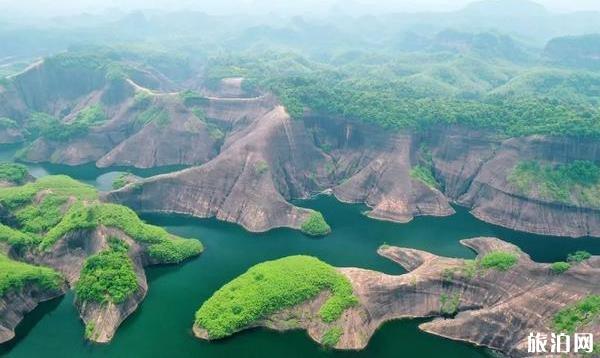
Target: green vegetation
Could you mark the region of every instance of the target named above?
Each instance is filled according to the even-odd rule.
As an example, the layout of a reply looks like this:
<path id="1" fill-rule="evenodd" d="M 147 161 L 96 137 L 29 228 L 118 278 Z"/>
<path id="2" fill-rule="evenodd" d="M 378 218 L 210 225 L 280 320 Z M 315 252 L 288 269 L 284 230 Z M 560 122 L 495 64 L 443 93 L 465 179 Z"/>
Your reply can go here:
<path id="1" fill-rule="evenodd" d="M 61 220 L 63 216 L 63 207 L 66 203 L 68 199 L 66 196 L 46 195 L 39 203 L 31 204 L 20 209 L 15 212 L 15 216 L 22 226 L 21 230 L 26 232 L 40 234 L 57 225 Z"/>
<path id="2" fill-rule="evenodd" d="M 197 92 L 195 91 L 190 90 L 187 90 L 180 92 L 179 95 L 184 105 L 189 107 L 201 105 L 206 104 L 208 100 L 203 96 Z"/>
<path id="3" fill-rule="evenodd" d="M 135 123 L 139 125 L 144 126 L 148 124 L 153 122 L 157 124 L 158 126 L 163 127 L 170 123 L 170 118 L 168 112 L 164 109 L 160 107 L 156 106 L 150 106 L 142 112 L 137 115 L 135 119 Z"/>
<path id="4" fill-rule="evenodd" d="M 199 241 L 191 239 L 181 239 L 171 236 L 170 239 L 152 245 L 148 248 L 148 252 L 151 257 L 161 263 L 166 264 L 178 263 L 197 255 L 203 251 L 203 246 Z"/>
<path id="5" fill-rule="evenodd" d="M 41 238 L 33 235 L 27 234 L 17 230 L 11 228 L 5 225 L 0 224 L 0 242 L 4 242 L 13 247 L 24 247 L 36 245 L 41 241 Z"/>
<path id="6" fill-rule="evenodd" d="M 258 176 L 259 175 L 266 173 L 269 169 L 269 165 L 265 161 L 261 160 L 259 161 L 257 161 L 255 165 L 255 172 Z"/>
<path id="7" fill-rule="evenodd" d="M 439 184 L 433 175 L 432 171 L 431 169 L 421 165 L 417 165 L 410 170 L 410 176 L 414 179 L 420 181 L 424 184 L 431 188 L 435 189 L 439 188 Z"/>
<path id="8" fill-rule="evenodd" d="M 579 328 L 584 326 L 593 321 L 597 320 L 600 316 L 600 295 L 591 295 L 574 304 L 564 308 L 555 314 L 553 321 L 554 328 L 558 331 L 562 332 L 573 333 Z"/>
<path id="9" fill-rule="evenodd" d="M 440 299 L 440 311 L 442 315 L 447 316 L 453 316 L 458 312 L 458 308 L 460 303 L 460 294 L 457 292 L 450 295 L 445 294 L 441 294 Z"/>
<path id="10" fill-rule="evenodd" d="M 67 176 L 61 175 L 43 177 L 32 183 L 28 183 L 22 186 L 16 187 L 0 188 L 0 204 L 10 209 L 15 209 L 20 206 L 32 201 L 37 192 L 44 191 L 52 195 L 67 197 L 74 197 L 80 200 L 92 200 L 97 199 L 97 192 L 93 187 L 77 181 Z"/>
<path id="11" fill-rule="evenodd" d="M 225 134 L 219 126 L 208 119 L 203 109 L 199 108 L 193 108 L 192 111 L 195 117 L 205 124 L 205 125 L 210 137 L 214 140 L 218 142 L 222 141 L 225 137 Z"/>
<path id="12" fill-rule="evenodd" d="M 57 141 L 66 141 L 75 137 L 79 137 L 85 135 L 94 126 L 106 121 L 106 116 L 100 105 L 94 105 L 82 109 L 71 122 L 65 122 L 55 117 L 45 113 L 37 112 L 32 113 L 28 121 L 26 127 L 32 137 L 38 137 L 38 136 Z"/>
<path id="13" fill-rule="evenodd" d="M 569 254 L 567 258 L 567 261 L 573 263 L 579 263 L 584 261 L 588 259 L 592 256 L 589 252 L 585 251 L 576 251 L 576 252 Z"/>
<path id="14" fill-rule="evenodd" d="M 302 232 L 311 236 L 321 236 L 329 234 L 331 232 L 331 228 L 326 222 L 322 214 L 319 212 L 312 210 L 310 216 L 302 223 L 301 228 Z"/>
<path id="15" fill-rule="evenodd" d="M 482 258 L 479 263 L 482 268 L 489 269 L 495 269 L 501 271 L 506 271 L 516 264 L 518 260 L 517 254 L 509 252 L 501 251 L 491 251 Z"/>
<path id="16" fill-rule="evenodd" d="M 520 72 L 529 73 L 525 70 L 472 56 L 446 56 L 442 58 L 420 54 L 407 54 L 399 57 L 381 53 L 377 58 L 357 55 L 351 60 L 316 62 L 298 55 L 268 52 L 262 55 L 215 58 L 209 72 L 230 74 L 229 69 L 234 68 L 246 78 L 244 85 L 247 90 L 261 89 L 274 92 L 283 103 L 291 117 L 301 119 L 305 108 L 327 115 L 358 120 L 394 130 L 426 130 L 436 125 L 459 125 L 480 129 L 487 129 L 510 136 L 541 134 L 600 137 L 600 113 L 593 98 L 597 96 L 598 76 L 582 73 L 578 81 L 559 80 L 538 81 L 533 91 L 524 86 L 493 90 Z M 586 87 L 572 85 L 583 82 L 592 84 Z M 549 76 L 543 72 L 539 72 L 536 77 Z"/>
<path id="17" fill-rule="evenodd" d="M 28 175 L 27 167 L 23 165 L 15 163 L 0 163 L 0 181 L 4 181 L 16 184 L 23 184 Z"/>
<path id="18" fill-rule="evenodd" d="M 0 117 L 0 129 L 6 129 L 17 128 L 17 123 L 13 120 L 9 118 L 5 117 Z"/>
<path id="19" fill-rule="evenodd" d="M 81 301 L 91 301 L 101 303 L 105 303 L 109 302 L 118 304 L 122 302 L 134 293 L 138 288 L 136 276 L 133 263 L 127 253 L 128 247 L 117 244 L 112 244 L 110 249 L 101 252 L 87 258 L 80 274 L 80 278 L 75 287 L 75 291 L 77 295 L 77 299 Z"/>
<path id="20" fill-rule="evenodd" d="M 325 290 L 330 291 L 331 295 L 320 309 L 320 315 L 324 322 L 334 322 L 344 311 L 358 302 L 352 292 L 352 287 L 349 281 L 333 267 L 315 258 L 307 256 L 291 256 L 285 258 L 261 263 L 252 267 L 245 273 L 225 285 L 203 304 L 196 314 L 195 324 L 207 330 L 210 338 L 215 339 L 227 336 L 251 324 L 280 310 L 299 304 L 317 296 L 321 292 Z"/>
<path id="21" fill-rule="evenodd" d="M 583 204 L 595 207 L 600 207 L 600 166 L 588 161 L 575 161 L 571 163 L 554 166 L 541 164 L 536 161 L 526 161 L 518 163 L 508 177 L 509 182 L 515 186 L 519 191 L 525 194 L 538 193 L 542 198 L 568 204 Z"/>
<path id="22" fill-rule="evenodd" d="M 59 274 L 52 269 L 35 266 L 11 260 L 5 255 L 0 252 L 0 297 L 10 291 L 22 289 L 25 285 L 30 284 L 38 285 L 44 289 L 58 289 L 61 283 L 61 278 Z"/>
<path id="23" fill-rule="evenodd" d="M 57 241 L 69 232 L 80 230 L 90 230 L 102 225 L 119 229 L 135 240 L 149 245 L 148 249 L 151 257 L 161 263 L 176 263 L 201 253 L 203 248 L 199 241 L 191 239 L 184 239 L 171 235 L 162 228 L 146 224 L 130 209 L 124 206 L 113 204 L 99 203 L 97 191 L 92 187 L 74 180 L 66 176 L 59 175 L 43 177 L 34 182 L 16 187 L 0 188 L 0 204 L 13 212 L 19 224 L 19 231 L 4 225 L 0 225 L 0 241 L 7 242 L 11 245 L 28 246 L 38 246 L 42 250 L 50 248 Z"/>
<path id="24" fill-rule="evenodd" d="M 439 189 L 440 185 L 433 175 L 433 160 L 431 151 L 427 145 L 422 144 L 417 152 L 420 164 L 415 166 L 410 170 L 410 174 L 411 178 L 419 181 L 433 189 Z"/>
<path id="25" fill-rule="evenodd" d="M 442 279 L 446 281 L 450 281 L 457 277 L 461 277 L 469 280 L 480 274 L 485 273 L 485 270 L 490 269 L 495 269 L 499 271 L 506 271 L 516 264 L 518 261 L 518 257 L 515 253 L 500 251 L 492 251 L 480 258 L 473 260 L 464 260 L 462 265 L 455 267 L 444 269 L 442 273 Z"/>
<path id="26" fill-rule="evenodd" d="M 85 327 L 85 338 L 89 340 L 90 340 L 95 337 L 96 333 L 95 332 L 96 327 L 94 322 L 89 322 Z"/>
<path id="27" fill-rule="evenodd" d="M 322 346 L 323 345 L 327 347 L 334 347 L 339 341 L 343 333 L 343 331 L 341 327 L 340 327 L 334 326 L 336 327 L 329 328 L 323 335 L 321 339 Z"/>
<path id="28" fill-rule="evenodd" d="M 554 273 L 559 274 L 563 273 L 569 270 L 571 266 L 568 262 L 555 262 L 551 264 L 551 269 Z"/>
<path id="29" fill-rule="evenodd" d="M 128 179 L 131 174 L 127 172 L 125 172 L 120 174 L 113 180 L 112 185 L 113 190 L 117 190 L 123 187 L 128 184 Z"/>
<path id="30" fill-rule="evenodd" d="M 149 253 L 151 257 L 161 263 L 176 263 L 202 252 L 203 248 L 201 243 L 196 240 L 179 238 L 169 234 L 162 228 L 144 223 L 130 208 L 116 204 L 97 203 L 88 206 L 73 204 L 60 223 L 48 231 L 41 244 L 42 249 L 49 248 L 59 239 L 69 232 L 77 230 L 89 230 L 101 225 L 120 229 L 127 235 L 139 242 L 149 244 Z"/>
<path id="31" fill-rule="evenodd" d="M 134 108 L 137 109 L 142 110 L 146 109 L 150 106 L 152 102 L 152 98 L 151 94 L 145 91 L 138 91 L 134 96 Z"/>

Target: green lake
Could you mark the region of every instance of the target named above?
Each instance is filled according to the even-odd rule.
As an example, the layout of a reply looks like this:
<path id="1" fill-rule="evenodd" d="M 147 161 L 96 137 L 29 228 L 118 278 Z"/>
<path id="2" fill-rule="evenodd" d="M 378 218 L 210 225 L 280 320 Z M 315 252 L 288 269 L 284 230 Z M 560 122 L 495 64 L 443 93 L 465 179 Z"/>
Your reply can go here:
<path id="1" fill-rule="evenodd" d="M 206 250 L 201 256 L 181 265 L 147 268 L 149 290 L 146 298 L 137 311 L 125 321 L 110 344 L 98 346 L 84 341 L 84 327 L 74 307 L 72 294 L 42 304 L 26 317 L 17 330 L 17 337 L 12 341 L 0 346 L 0 355 L 10 357 L 285 357 L 459 357 L 491 357 L 491 351 L 464 343 L 452 341 L 419 331 L 417 326 L 422 320 L 402 320 L 389 322 L 376 332 L 366 349 L 358 352 L 325 350 L 311 340 L 303 330 L 279 333 L 263 329 L 252 329 L 221 341 L 205 342 L 194 338 L 191 331 L 195 311 L 214 291 L 252 266 L 263 261 L 298 254 L 313 255 L 335 266 L 367 268 L 392 274 L 403 274 L 402 268 L 376 254 L 376 249 L 383 243 L 426 250 L 441 255 L 472 258 L 475 253 L 459 244 L 459 240 L 479 236 L 494 236 L 514 243 L 538 261 L 551 262 L 565 259 L 566 254 L 581 249 L 600 255 L 600 239 L 571 239 L 539 236 L 512 231 L 484 223 L 472 217 L 465 209 L 458 207 L 455 215 L 448 217 L 419 217 L 406 225 L 370 219 L 363 215 L 364 206 L 343 204 L 328 196 L 320 196 L 313 200 L 301 201 L 296 204 L 321 211 L 332 228 L 332 235 L 316 240 L 291 229 L 278 229 L 262 234 L 248 233 L 239 226 L 210 219 L 197 219 L 177 216 L 149 215 L 142 216 L 147 222 L 162 226 L 176 234 L 201 240 Z M 38 175 L 62 172 L 83 180 L 103 189 L 108 189 L 117 172 L 97 170 L 91 167 L 64 168 L 60 166 L 33 165 L 31 170 Z"/>

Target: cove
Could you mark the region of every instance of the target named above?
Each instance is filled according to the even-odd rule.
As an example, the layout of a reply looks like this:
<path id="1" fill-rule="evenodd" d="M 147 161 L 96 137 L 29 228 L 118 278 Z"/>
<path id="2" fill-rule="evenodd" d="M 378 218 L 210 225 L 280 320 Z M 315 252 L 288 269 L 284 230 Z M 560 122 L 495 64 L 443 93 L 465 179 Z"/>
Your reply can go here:
<path id="1" fill-rule="evenodd" d="M 195 311 L 216 290 L 257 263 L 290 255 L 303 254 L 315 256 L 335 266 L 367 268 L 392 274 L 403 274 L 403 268 L 375 254 L 377 247 L 383 243 L 426 250 L 440 255 L 473 258 L 475 253 L 459 244 L 459 240 L 479 236 L 494 236 L 515 244 L 537 261 L 548 262 L 563 260 L 568 253 L 579 249 L 600 255 L 600 240 L 591 238 L 573 239 L 540 236 L 517 232 L 494 226 L 475 219 L 465 209 L 458 207 L 455 215 L 441 218 L 419 217 L 406 224 L 373 220 L 363 215 L 366 206 L 343 204 L 329 196 L 319 196 L 313 200 L 299 201 L 298 205 L 321 211 L 334 231 L 325 238 L 313 239 L 291 229 L 278 229 L 259 234 L 253 234 L 236 225 L 215 220 L 162 215 L 143 215 L 146 222 L 163 226 L 172 233 L 202 240 L 206 250 L 201 256 L 179 266 L 149 267 L 148 272 L 149 295 L 137 311 L 121 326 L 112 342 L 107 345 L 92 345 L 84 341 L 84 328 L 75 311 L 72 293 L 41 305 L 28 316 L 17 329 L 17 337 L 12 341 L 0 346 L 0 355 L 10 357 L 29 357 L 33 356 L 56 357 L 233 357 L 432 357 L 444 352 L 444 357 L 491 357 L 494 353 L 468 344 L 449 340 L 419 331 L 418 324 L 426 320 L 402 320 L 389 322 L 376 332 L 365 350 L 357 352 L 325 350 L 312 341 L 303 330 L 279 333 L 263 329 L 255 329 L 243 332 L 221 341 L 207 342 L 194 339 L 191 330 Z M 101 176 L 111 174 L 86 166 L 72 168 L 68 174 L 102 188 Z M 39 166 L 50 173 L 46 166 Z"/>

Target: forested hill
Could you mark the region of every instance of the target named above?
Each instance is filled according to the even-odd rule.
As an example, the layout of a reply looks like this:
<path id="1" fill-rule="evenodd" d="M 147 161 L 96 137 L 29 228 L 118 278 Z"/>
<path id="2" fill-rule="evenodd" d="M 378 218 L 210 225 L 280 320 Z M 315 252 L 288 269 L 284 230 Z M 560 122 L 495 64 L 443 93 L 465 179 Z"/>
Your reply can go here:
<path id="1" fill-rule="evenodd" d="M 486 0 L 452 13 L 387 14 L 353 17 L 351 9 L 321 18 L 264 16 L 220 17 L 197 13 L 142 11 L 124 16 L 90 16 L 86 24 L 81 18 L 57 19 L 20 27 L 0 20 L 0 39 L 11 54 L 16 56 L 0 58 L 0 126 L 15 138 L 32 139 L 48 123 L 72 124 L 79 118 L 101 118 L 85 125 L 86 130 L 106 122 L 113 116 L 115 101 L 133 100 L 137 86 L 161 93 L 187 92 L 194 97 L 210 95 L 224 78 L 243 78 L 242 88 L 251 95 L 274 93 L 294 119 L 302 119 L 308 112 L 365 122 L 395 130 L 423 130 L 435 125 L 459 125 L 493 131 L 505 136 L 540 134 L 583 137 L 600 137 L 600 35 L 585 32 L 600 32 L 600 15 L 595 13 L 553 14 L 535 3 L 516 0 L 506 1 Z M 84 111 L 94 91 L 103 91 L 101 101 L 93 100 L 95 113 Z M 35 48 L 40 50 L 46 60 L 26 70 L 27 65 L 39 60 L 31 53 Z M 561 29 L 547 30 L 548 25 L 561 20 Z M 18 133 L 19 128 L 27 128 L 26 133 Z M 20 33 L 19 42 L 11 35 Z M 41 38 L 45 45 L 36 46 Z M 110 36 L 103 29 L 111 28 Z M 548 40 L 551 35 L 562 36 Z"/>

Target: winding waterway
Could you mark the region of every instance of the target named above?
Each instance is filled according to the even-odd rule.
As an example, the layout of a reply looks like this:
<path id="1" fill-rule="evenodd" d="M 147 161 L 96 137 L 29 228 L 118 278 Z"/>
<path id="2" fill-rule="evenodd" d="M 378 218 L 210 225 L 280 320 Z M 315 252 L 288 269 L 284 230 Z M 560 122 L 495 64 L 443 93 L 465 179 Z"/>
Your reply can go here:
<path id="1" fill-rule="evenodd" d="M 419 217 L 406 225 L 370 219 L 363 215 L 364 206 L 341 204 L 331 197 L 321 196 L 313 200 L 298 202 L 298 205 L 321 211 L 333 229 L 332 234 L 322 239 L 313 239 L 291 229 L 278 229 L 260 234 L 248 233 L 239 226 L 214 220 L 160 215 L 143 215 L 146 222 L 163 226 L 172 233 L 201 240 L 207 249 L 201 256 L 178 266 L 151 267 L 147 269 L 149 289 L 147 297 L 136 312 L 125 321 L 109 345 L 93 345 L 84 341 L 84 328 L 73 305 L 73 293 L 42 304 L 25 318 L 17 330 L 17 339 L 0 346 L 0 355 L 10 357 L 204 357 L 435 357 L 491 357 L 491 351 L 464 343 L 455 342 L 419 331 L 417 326 L 422 320 L 402 320 L 389 322 L 376 332 L 366 349 L 359 352 L 342 352 L 325 350 L 311 340 L 303 330 L 279 333 L 263 329 L 248 330 L 222 341 L 207 342 L 194 339 L 191 330 L 195 311 L 214 291 L 256 263 L 295 254 L 313 255 L 333 265 L 361 267 L 393 274 L 403 274 L 403 268 L 375 254 L 377 247 L 383 243 L 426 250 L 441 255 L 472 258 L 475 253 L 460 245 L 459 240 L 479 236 L 494 236 L 516 244 L 538 261 L 550 262 L 564 259 L 567 253 L 582 249 L 600 255 L 600 239 L 568 239 L 525 234 L 497 227 L 474 219 L 464 208 L 457 208 L 457 214 L 445 218 Z M 118 173 L 112 169 L 99 170 L 91 166 L 72 168 L 60 166 L 32 165 L 31 172 L 38 176 L 63 172 L 106 191 Z M 0 160 L 8 160 L 12 154 L 0 150 Z"/>

